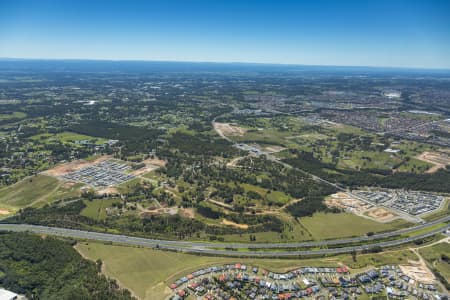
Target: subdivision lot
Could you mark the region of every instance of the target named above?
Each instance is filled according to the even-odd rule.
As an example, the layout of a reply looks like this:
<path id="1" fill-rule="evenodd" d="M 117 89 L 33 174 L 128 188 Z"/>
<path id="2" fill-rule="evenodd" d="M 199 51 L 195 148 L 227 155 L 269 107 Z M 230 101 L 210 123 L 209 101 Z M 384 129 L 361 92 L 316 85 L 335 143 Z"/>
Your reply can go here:
<path id="1" fill-rule="evenodd" d="M 325 204 L 329 207 L 333 207 L 361 216 L 369 217 L 369 218 L 378 222 L 389 222 L 395 220 L 398 216 L 392 212 L 382 207 L 377 207 L 362 201 L 356 198 L 350 194 L 342 192 L 337 193 L 333 194 L 325 200 Z"/>
<path id="2" fill-rule="evenodd" d="M 375 205 L 380 204 L 386 207 L 392 208 L 414 216 L 418 215 L 427 214 L 439 210 L 446 197 L 431 193 L 415 191 L 388 189 L 383 190 L 361 190 L 354 192 L 357 194 L 365 198 Z"/>
<path id="3" fill-rule="evenodd" d="M 126 173 L 131 167 L 123 162 L 115 160 L 104 160 L 99 162 L 68 173 L 59 177 L 66 181 L 81 182 L 87 184 L 96 188 L 101 187 L 115 186 L 135 178 L 132 174 Z"/>
<path id="4" fill-rule="evenodd" d="M 187 254 L 113 245 L 107 245 L 99 243 L 91 243 L 79 242 L 76 248 L 82 255 L 92 260 L 102 259 L 104 267 L 104 272 L 109 276 L 117 280 L 124 286 L 128 288 L 141 299 L 162 299 L 171 293 L 168 284 L 183 276 L 201 268 L 213 265 L 219 265 L 238 262 L 258 266 L 276 272 L 285 272 L 303 266 L 318 266 L 336 267 L 344 265 L 354 268 L 353 273 L 368 266 L 379 266 L 387 264 L 394 264 L 407 263 L 408 259 L 417 259 L 412 252 L 407 250 L 376 254 L 357 255 L 357 260 L 353 261 L 351 255 L 342 255 L 330 257 L 313 259 L 245 259 L 199 256 Z"/>
<path id="5" fill-rule="evenodd" d="M 63 176 L 72 172 L 79 170 L 83 168 L 88 167 L 101 162 L 107 160 L 111 158 L 111 156 L 101 156 L 91 160 L 78 160 L 60 164 L 50 169 L 43 172 L 41 173 L 52 176 L 57 177 Z"/>

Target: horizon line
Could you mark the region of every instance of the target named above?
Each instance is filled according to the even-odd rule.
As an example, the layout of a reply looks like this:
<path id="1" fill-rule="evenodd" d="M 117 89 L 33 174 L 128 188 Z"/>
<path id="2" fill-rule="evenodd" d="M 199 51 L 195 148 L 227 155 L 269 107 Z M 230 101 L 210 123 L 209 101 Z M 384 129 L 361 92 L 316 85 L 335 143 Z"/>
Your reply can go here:
<path id="1" fill-rule="evenodd" d="M 417 70 L 423 70 L 450 71 L 450 67 L 439 67 L 399 66 L 385 66 L 363 65 L 357 65 L 313 64 L 291 63 L 269 62 L 256 62 L 234 61 L 213 61 L 179 60 L 163 60 L 141 59 L 127 59 L 91 58 L 43 58 L 5 57 L 0 57 L 0 61 L 27 61 L 25 60 L 34 61 L 90 61 L 113 62 L 143 62 L 178 63 L 182 63 L 227 64 L 259 65 L 264 66 L 262 65 L 293 67 L 297 66 L 300 67 L 327 67 L 350 68 L 362 68 L 385 69 L 394 69 Z"/>

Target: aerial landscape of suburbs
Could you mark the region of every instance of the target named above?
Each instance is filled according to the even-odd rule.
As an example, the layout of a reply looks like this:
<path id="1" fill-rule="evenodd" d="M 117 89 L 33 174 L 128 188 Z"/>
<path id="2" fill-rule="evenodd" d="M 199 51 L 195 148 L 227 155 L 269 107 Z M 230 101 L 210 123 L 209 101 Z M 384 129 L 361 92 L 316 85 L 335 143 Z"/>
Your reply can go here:
<path id="1" fill-rule="evenodd" d="M 444 1 L 366 1 L 337 4 L 332 1 L 276 4 L 272 1 L 207 3 L 199 0 L 179 1 L 136 1 L 133 5 L 120 1 L 50 1 L 0 1 L 0 300 L 35 299 L 162 300 L 315 299 L 383 299 L 449 300 L 450 280 L 450 54 L 450 6 Z M 341 44 L 331 39 L 326 54 L 319 51 L 319 39 L 338 35 L 350 42 L 362 39 L 352 16 L 363 14 L 361 29 L 379 39 L 391 32 L 393 44 L 375 53 L 363 43 L 352 50 L 353 55 L 341 54 Z M 233 36 L 233 47 L 228 54 L 215 48 L 216 32 L 226 40 L 230 24 L 230 18 L 249 27 Z M 285 23 L 303 25 L 320 15 L 331 32 L 304 28 L 316 36 L 303 36 Z M 391 8 L 404 9 L 403 21 L 420 31 L 403 31 L 403 23 L 386 18 L 391 27 L 382 27 L 369 8 L 385 16 L 400 18 Z M 422 30 L 445 36 L 426 49 L 415 44 Z M 255 60 L 246 57 L 250 41 L 281 43 L 287 49 L 251 47 Z M 311 42 L 311 49 L 296 57 L 291 39 Z M 166 17 L 186 21 L 186 36 L 166 23 Z M 135 40 L 137 32 L 154 37 L 156 44 L 143 44 Z M 178 48 L 164 46 L 170 37 L 185 42 Z M 272 24 L 265 31 L 255 30 L 251 22 Z M 39 32 L 48 44 L 36 40 L 29 32 Z M 396 40 L 400 32 L 410 41 L 404 44 Z M 413 45 L 429 54 L 416 56 Z M 195 23 L 213 21 L 210 29 Z M 150 56 L 136 55 L 141 46 Z M 93 42 L 92 36 L 102 37 L 102 42 Z M 196 45 L 191 39 L 209 41 Z M 272 13 L 277 22 L 265 19 Z M 57 13 L 65 11 L 67 20 Z"/>

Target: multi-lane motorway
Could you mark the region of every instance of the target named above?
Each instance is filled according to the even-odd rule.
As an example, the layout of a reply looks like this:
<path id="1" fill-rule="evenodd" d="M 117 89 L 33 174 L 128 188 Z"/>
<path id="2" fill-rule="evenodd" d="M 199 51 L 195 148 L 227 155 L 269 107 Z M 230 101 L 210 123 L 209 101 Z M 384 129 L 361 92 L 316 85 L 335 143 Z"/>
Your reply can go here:
<path id="1" fill-rule="evenodd" d="M 194 253 L 198 253 L 214 255 L 239 256 L 253 256 L 278 257 L 310 255 L 337 254 L 363 250 L 378 246 L 383 248 L 395 246 L 432 236 L 450 228 L 448 224 L 442 227 L 417 235 L 385 241 L 381 241 L 363 245 L 353 246 L 344 246 L 348 244 L 389 237 L 392 233 L 379 234 L 369 237 L 364 237 L 345 239 L 311 242 L 284 244 L 221 244 L 180 241 L 160 240 L 104 233 L 70 229 L 26 224 L 0 224 L 0 231 L 28 232 L 72 238 L 76 239 L 89 240 L 122 244 Z M 434 225 L 440 222 L 437 221 L 414 227 L 414 230 L 423 229 Z M 297 249 L 287 250 L 285 248 L 298 248 L 319 247 L 323 247 L 320 249 L 296 250 Z M 247 251 L 239 251 L 238 253 L 236 248 L 254 248 Z M 411 229 L 404 229 L 395 233 L 409 233 Z M 343 247 L 335 248 L 327 248 L 329 245 L 343 245 Z M 270 250 L 257 250 L 256 248 L 272 249 Z M 449 217 L 445 217 L 439 221 L 445 220 L 448 221 Z M 283 248 L 278 251 L 274 248 Z"/>

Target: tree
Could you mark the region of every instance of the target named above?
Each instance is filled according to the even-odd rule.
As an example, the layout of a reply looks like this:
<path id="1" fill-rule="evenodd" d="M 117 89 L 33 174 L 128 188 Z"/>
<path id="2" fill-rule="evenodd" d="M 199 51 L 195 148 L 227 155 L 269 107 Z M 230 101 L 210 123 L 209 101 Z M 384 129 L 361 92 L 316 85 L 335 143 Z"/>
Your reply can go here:
<path id="1" fill-rule="evenodd" d="M 357 260 L 357 252 L 353 249 L 351 253 L 352 258 L 353 262 L 356 262 Z"/>

